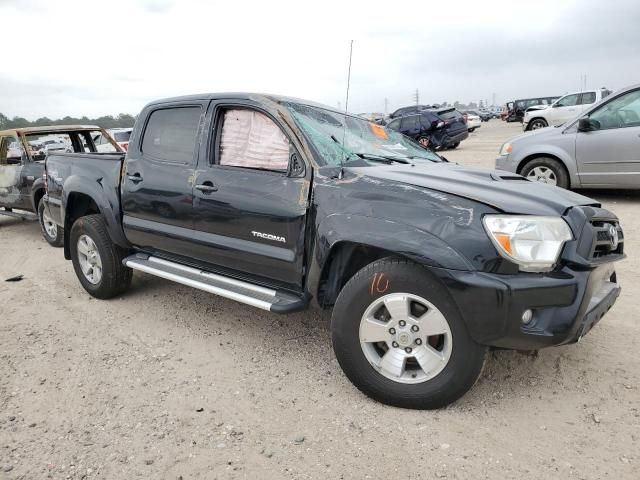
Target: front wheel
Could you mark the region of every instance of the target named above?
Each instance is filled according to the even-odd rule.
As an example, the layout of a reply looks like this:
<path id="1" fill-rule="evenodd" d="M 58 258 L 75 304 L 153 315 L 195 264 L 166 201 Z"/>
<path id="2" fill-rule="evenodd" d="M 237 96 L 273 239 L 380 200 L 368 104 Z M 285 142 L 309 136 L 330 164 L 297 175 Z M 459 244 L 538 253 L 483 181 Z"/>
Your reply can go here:
<path id="1" fill-rule="evenodd" d="M 472 340 L 446 289 L 422 267 L 407 261 L 387 258 L 373 263 L 359 271 L 342 290 L 335 304 L 331 325 L 333 345 L 338 362 L 351 382 L 368 396 L 383 403 L 404 408 L 425 409 L 440 408 L 455 401 L 471 388 L 481 373 L 487 349 Z"/>
<path id="2" fill-rule="evenodd" d="M 535 130 L 547 127 L 548 126 L 547 122 L 543 119 L 533 119 L 535 120 L 531 121 L 528 127 L 529 130 Z"/>
<path id="3" fill-rule="evenodd" d="M 460 144 L 460 142 L 456 142 L 456 143 L 450 145 L 449 148 L 450 149 L 456 149 Z"/>
<path id="4" fill-rule="evenodd" d="M 62 247 L 64 240 L 64 229 L 56 224 L 49 216 L 46 211 L 43 198 L 39 200 L 38 207 L 38 217 L 43 237 L 52 247 Z"/>
<path id="5" fill-rule="evenodd" d="M 90 215 L 78 218 L 71 228 L 70 239 L 70 251 L 73 265 L 77 276 L 85 290 L 92 296 L 102 299 L 109 299 L 125 291 L 130 285 L 132 278 L 132 270 L 122 265 L 122 261 L 127 255 L 126 251 L 113 243 L 107 233 L 104 218 L 100 215 Z"/>
<path id="6" fill-rule="evenodd" d="M 558 161 L 554 159 L 545 157 L 539 157 L 531 160 L 525 164 L 521 171 L 521 175 L 526 177 L 531 180 L 554 186 L 557 186 L 565 189 L 569 187 L 569 181 L 567 172 L 562 164 Z"/>
<path id="7" fill-rule="evenodd" d="M 476 128 L 475 127 L 473 128 L 469 128 L 468 131 L 470 133 L 474 132 Z"/>

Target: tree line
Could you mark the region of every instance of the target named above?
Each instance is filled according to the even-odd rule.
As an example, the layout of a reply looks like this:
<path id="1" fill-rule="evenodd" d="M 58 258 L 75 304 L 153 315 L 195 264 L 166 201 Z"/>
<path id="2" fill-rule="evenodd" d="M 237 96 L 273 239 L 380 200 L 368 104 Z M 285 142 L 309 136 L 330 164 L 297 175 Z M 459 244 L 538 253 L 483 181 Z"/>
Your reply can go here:
<path id="1" fill-rule="evenodd" d="M 133 127 L 136 117 L 129 114 L 121 113 L 116 116 L 109 115 L 91 119 L 85 116 L 79 118 L 67 116 L 61 119 L 53 120 L 46 117 L 41 117 L 34 121 L 30 121 L 24 118 L 16 116 L 11 119 L 0 113 L 0 130 L 19 128 L 56 125 L 72 125 L 76 124 L 89 125 L 96 125 L 106 129 Z"/>

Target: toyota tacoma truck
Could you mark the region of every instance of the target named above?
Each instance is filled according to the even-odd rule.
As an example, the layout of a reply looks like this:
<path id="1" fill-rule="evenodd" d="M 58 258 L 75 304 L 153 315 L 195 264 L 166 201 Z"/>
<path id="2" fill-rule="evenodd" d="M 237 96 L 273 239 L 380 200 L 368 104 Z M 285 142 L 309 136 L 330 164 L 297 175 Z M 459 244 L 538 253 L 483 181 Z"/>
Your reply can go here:
<path id="1" fill-rule="evenodd" d="M 55 152 L 63 151 L 72 152 L 96 152 L 97 150 L 92 140 L 93 136 L 105 134 L 105 143 L 109 143 L 111 151 L 122 151 L 110 136 L 98 126 L 59 125 L 51 126 L 22 128 L 0 131 L 0 209 L 0 214 L 25 218 L 29 213 L 37 214 L 44 239 L 53 246 L 61 247 L 64 236 L 63 232 L 45 213 L 42 201 L 45 191 L 43 178 L 45 157 Z"/>
<path id="2" fill-rule="evenodd" d="M 383 403 L 409 408 L 439 408 L 456 400 L 472 387 L 480 374 L 489 348 L 533 349 L 576 342 L 588 332 L 613 305 L 620 291 L 613 264 L 624 257 L 624 236 L 617 217 L 594 200 L 511 173 L 471 168 L 451 163 L 399 133 L 363 119 L 315 103 L 283 97 L 252 94 L 209 94 L 160 100 L 146 106 L 137 119 L 126 154 L 61 153 L 47 157 L 45 209 L 57 225 L 64 228 L 64 251 L 85 290 L 95 297 L 107 300 L 128 290 L 134 269 L 279 314 L 310 308 L 332 309 L 331 332 L 334 351 L 345 374 L 361 391 Z"/>

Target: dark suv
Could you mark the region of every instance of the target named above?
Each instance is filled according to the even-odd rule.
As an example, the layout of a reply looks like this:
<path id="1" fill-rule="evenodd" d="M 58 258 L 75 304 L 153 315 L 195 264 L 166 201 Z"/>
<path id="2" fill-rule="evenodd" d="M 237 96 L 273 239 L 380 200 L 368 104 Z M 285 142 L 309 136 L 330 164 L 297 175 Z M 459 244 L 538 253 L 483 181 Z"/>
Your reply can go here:
<path id="1" fill-rule="evenodd" d="M 468 137 L 468 132 L 465 118 L 462 114 L 453 108 L 437 110 L 424 110 L 417 114 L 409 115 L 399 118 L 394 119 L 387 124 L 388 128 L 395 130 L 415 140 L 423 146 L 436 149 L 456 148 L 462 141 Z"/>

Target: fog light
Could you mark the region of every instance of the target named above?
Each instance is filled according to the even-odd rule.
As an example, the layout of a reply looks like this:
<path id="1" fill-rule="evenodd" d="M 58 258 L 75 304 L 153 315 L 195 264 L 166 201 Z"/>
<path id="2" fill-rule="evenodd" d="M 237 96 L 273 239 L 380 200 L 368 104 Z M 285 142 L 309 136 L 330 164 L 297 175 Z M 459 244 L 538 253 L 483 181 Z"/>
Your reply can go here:
<path id="1" fill-rule="evenodd" d="M 530 323 L 532 319 L 533 315 L 533 313 L 531 309 L 528 309 L 524 311 L 522 315 L 522 323 L 525 324 L 525 325 Z"/>

